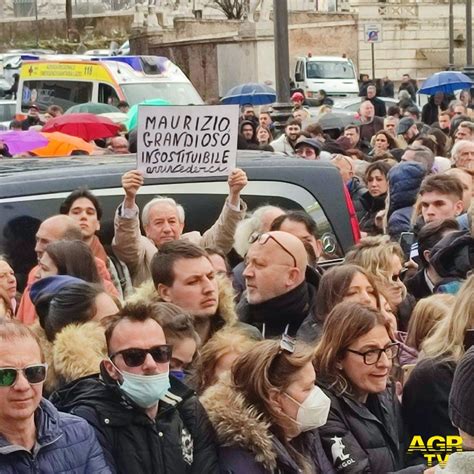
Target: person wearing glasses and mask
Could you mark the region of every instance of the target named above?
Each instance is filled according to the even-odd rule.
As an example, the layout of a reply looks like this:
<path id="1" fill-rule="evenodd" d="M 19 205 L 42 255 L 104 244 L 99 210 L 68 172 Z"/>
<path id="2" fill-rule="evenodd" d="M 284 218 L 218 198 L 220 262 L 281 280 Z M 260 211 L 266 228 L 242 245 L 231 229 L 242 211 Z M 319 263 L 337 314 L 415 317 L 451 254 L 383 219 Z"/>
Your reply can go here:
<path id="1" fill-rule="evenodd" d="M 423 473 L 425 465 L 414 466 L 404 469 L 403 458 L 404 451 L 399 441 L 401 437 L 401 417 L 399 404 L 394 388 L 389 379 L 393 361 L 398 356 L 399 346 L 395 339 L 389 322 L 378 310 L 352 302 L 342 302 L 335 306 L 325 322 L 322 336 L 316 349 L 314 364 L 317 375 L 317 382 L 331 401 L 331 407 L 327 423 L 319 429 L 323 447 L 338 473 Z"/>
<path id="2" fill-rule="evenodd" d="M 84 378 L 54 394 L 51 400 L 60 410 L 69 412 L 85 418 L 95 429 L 108 461 L 114 465 L 118 473 L 149 474 L 157 473 L 178 474 L 218 473 L 217 454 L 213 431 L 204 409 L 191 389 L 169 374 L 172 346 L 168 345 L 163 330 L 155 318 L 154 311 L 150 305 L 138 302 L 128 304 L 117 314 L 104 321 L 108 356 L 101 364 L 101 378 Z"/>
<path id="3" fill-rule="evenodd" d="M 257 328 L 264 338 L 278 337 L 284 334 L 295 335 L 303 321 L 314 309 L 319 278 L 311 272 L 307 271 L 308 261 L 308 254 L 302 241 L 294 235 L 284 231 L 273 231 L 261 234 L 253 234 L 250 239 L 252 243 L 245 258 L 245 268 L 243 274 L 246 284 L 246 289 L 237 307 L 237 311 L 240 321 L 247 323 Z"/>
<path id="4" fill-rule="evenodd" d="M 25 326 L 15 321 L 0 318 L 0 470 L 3 474 L 68 472 L 78 474 L 87 474 L 91 473 L 106 474 L 112 472 L 105 459 L 103 451 L 92 428 L 81 418 L 60 412 L 48 401 L 42 397 L 43 384 L 47 374 L 47 365 L 38 342 L 32 332 Z"/>
<path id="5" fill-rule="evenodd" d="M 312 364 L 314 349 L 284 335 L 280 340 L 269 340 L 258 342 L 235 361 L 229 377 L 224 378 L 204 392 L 201 400 L 217 433 L 219 448 L 219 462 L 222 474 L 267 474 L 274 473 L 297 474 L 335 474 L 334 470 L 322 447 L 318 429 L 326 423 L 331 401 L 314 382 L 318 379 Z"/>

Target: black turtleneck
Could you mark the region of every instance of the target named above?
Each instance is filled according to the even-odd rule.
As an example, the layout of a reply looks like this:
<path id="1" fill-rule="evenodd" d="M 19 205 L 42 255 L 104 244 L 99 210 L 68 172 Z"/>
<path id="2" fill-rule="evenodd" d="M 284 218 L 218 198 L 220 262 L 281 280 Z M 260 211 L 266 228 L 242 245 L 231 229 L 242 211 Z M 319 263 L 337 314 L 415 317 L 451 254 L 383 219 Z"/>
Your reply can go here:
<path id="1" fill-rule="evenodd" d="M 315 288 L 305 281 L 289 292 L 271 299 L 265 302 L 256 304 L 249 304 L 246 299 L 242 307 L 238 310 L 242 320 L 255 326 L 261 331 L 265 338 L 277 337 L 284 333 L 288 324 L 288 335 L 295 336 L 298 329 L 310 310 L 315 294 Z"/>

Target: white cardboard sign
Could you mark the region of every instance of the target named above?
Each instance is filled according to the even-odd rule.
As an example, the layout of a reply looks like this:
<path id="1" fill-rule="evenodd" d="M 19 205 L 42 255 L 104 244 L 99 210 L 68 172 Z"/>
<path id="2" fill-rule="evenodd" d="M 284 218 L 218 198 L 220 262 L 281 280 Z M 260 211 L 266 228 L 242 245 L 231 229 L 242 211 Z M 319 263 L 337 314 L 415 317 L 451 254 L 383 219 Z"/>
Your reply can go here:
<path id="1" fill-rule="evenodd" d="M 137 169 L 143 171 L 146 177 L 192 177 L 227 176 L 235 166 L 236 161 L 239 109 L 237 105 L 187 106 L 145 106 L 139 106 L 137 134 Z"/>

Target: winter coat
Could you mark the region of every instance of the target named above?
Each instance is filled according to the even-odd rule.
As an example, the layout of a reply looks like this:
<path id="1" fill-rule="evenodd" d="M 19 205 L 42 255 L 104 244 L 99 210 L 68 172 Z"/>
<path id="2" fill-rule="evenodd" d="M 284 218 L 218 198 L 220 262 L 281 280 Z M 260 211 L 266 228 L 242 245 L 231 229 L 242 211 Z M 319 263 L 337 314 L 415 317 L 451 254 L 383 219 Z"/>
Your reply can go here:
<path id="1" fill-rule="evenodd" d="M 443 278 L 452 278 L 465 279 L 467 275 L 474 267 L 474 239 L 468 231 L 456 231 L 445 236 L 432 248 L 430 258 L 430 263 L 433 267 L 438 275 Z"/>
<path id="2" fill-rule="evenodd" d="M 376 226 L 375 220 L 377 213 L 385 208 L 386 193 L 375 197 L 370 194 L 369 191 L 365 191 L 359 198 L 359 202 L 363 210 L 360 215 L 358 214 L 360 230 L 371 236 L 382 234 L 382 229 Z"/>
<path id="3" fill-rule="evenodd" d="M 373 121 L 366 123 L 362 123 L 360 126 L 360 138 L 365 141 L 369 143 L 374 135 L 379 131 L 383 129 L 383 125 L 384 119 L 378 116 L 374 116 Z"/>
<path id="4" fill-rule="evenodd" d="M 416 201 L 421 183 L 426 174 L 426 170 L 424 166 L 416 162 L 405 162 L 399 164 L 391 169 L 388 174 L 389 188 L 389 200 L 387 216 L 388 220 L 388 233 L 392 239 L 397 239 L 402 231 L 409 231 L 412 211 L 414 205 Z"/>
<path id="5" fill-rule="evenodd" d="M 324 392 L 331 398 L 331 407 L 327 423 L 319 429 L 322 443 L 327 455 L 331 458 L 338 473 L 366 473 L 383 474 L 396 472 L 401 473 L 422 473 L 426 466 L 419 466 L 403 469 L 403 448 L 400 443 L 402 436 L 401 421 L 398 402 L 393 389 L 390 385 L 384 392 L 377 394 L 370 394 L 365 404 L 358 401 L 346 394 L 338 396 L 333 391 L 323 387 Z"/>
<path id="6" fill-rule="evenodd" d="M 414 436 L 419 434 L 425 442 L 432 436 L 458 435 L 458 431 L 451 423 L 448 413 L 448 400 L 456 366 L 454 361 L 439 361 L 435 359 L 426 358 L 419 361 L 411 373 L 404 387 L 402 402 L 402 410 L 405 427 L 406 445 L 408 446 Z M 410 464 L 416 463 L 423 459 L 420 453 L 406 456 Z"/>
<path id="7" fill-rule="evenodd" d="M 390 81 L 383 82 L 380 94 L 381 97 L 388 97 L 393 98 L 394 96 L 394 85 L 393 81 L 388 80 Z"/>
<path id="8" fill-rule="evenodd" d="M 259 410 L 245 399 L 244 394 L 237 392 L 225 378 L 204 392 L 201 400 L 217 433 L 219 449 L 219 462 L 222 474 L 296 474 L 300 472 L 298 467 L 286 448 L 271 432 L 271 424 Z M 301 434 L 295 439 L 296 443 L 292 447 L 301 446 L 305 447 L 297 450 L 314 463 L 314 474 L 322 473 L 327 474 L 335 473 L 322 447 L 318 431 L 312 430 Z"/>
<path id="9" fill-rule="evenodd" d="M 225 278 L 217 276 L 218 286 L 218 308 L 216 314 L 211 318 L 209 338 L 213 336 L 217 331 L 225 326 L 232 326 L 238 323 L 238 318 L 236 314 L 234 300 L 235 293 L 229 280 Z M 127 302 L 141 302 L 145 301 L 151 303 L 164 302 L 155 288 L 151 280 L 141 285 L 133 295 L 127 299 Z M 201 341 L 203 344 L 208 341 Z"/>
<path id="10" fill-rule="evenodd" d="M 438 465 L 435 469 L 435 474 L 473 474 L 474 458 L 474 452 L 470 451 L 464 452 L 455 452 L 450 455 L 446 464 L 444 468 L 443 468 Z"/>
<path id="11" fill-rule="evenodd" d="M 386 115 L 386 107 L 385 102 L 380 99 L 376 97 L 375 97 L 371 99 L 366 98 L 366 100 L 368 100 L 373 104 L 375 111 L 375 116 L 380 117 L 385 117 Z"/>
<path id="12" fill-rule="evenodd" d="M 428 285 L 425 275 L 425 269 L 422 269 L 415 273 L 415 275 L 408 279 L 404 281 L 406 287 L 409 294 L 411 294 L 417 301 L 421 299 L 432 295 L 433 292 Z"/>
<path id="13" fill-rule="evenodd" d="M 429 126 L 438 121 L 439 112 L 440 110 L 445 111 L 448 107 L 445 99 L 439 106 L 434 103 L 434 96 L 430 96 L 429 101 L 423 106 L 422 111 L 421 119 L 423 123 Z"/>
<path id="14" fill-rule="evenodd" d="M 43 398 L 35 412 L 36 438 L 36 445 L 32 452 L 18 445 L 11 445 L 0 433 L 0 473 L 7 474 L 54 473 L 83 474 L 108 474 L 113 472 L 106 462 L 103 451 L 92 429 L 86 421 L 78 417 L 60 412 L 48 401 Z"/>
<path id="15" fill-rule="evenodd" d="M 48 371 L 43 390 L 46 395 L 79 378 L 99 373 L 101 360 L 107 357 L 107 352 L 104 328 L 97 321 L 90 321 L 83 324 L 70 324 L 63 328 L 56 336 L 53 342 L 49 341 L 39 323 L 35 322 L 30 328 L 38 338 L 48 366 Z"/>
<path id="16" fill-rule="evenodd" d="M 158 250 L 153 241 L 142 235 L 140 229 L 139 210 L 137 205 L 134 209 L 126 210 L 133 217 L 124 217 L 123 203 L 118 208 L 114 220 L 115 232 L 112 247 L 116 256 L 128 266 L 135 287 L 151 278 L 150 267 L 151 260 Z M 204 248 L 208 247 L 217 249 L 226 254 L 230 251 L 233 245 L 235 229 L 239 221 L 244 218 L 248 206 L 241 200 L 239 211 L 232 209 L 226 200 L 218 219 L 203 235 L 196 231 L 183 234 L 181 238 L 186 239 Z"/>
<path id="17" fill-rule="evenodd" d="M 362 202 L 361 203 L 362 196 L 368 191 L 363 185 L 358 178 L 354 177 L 350 181 L 347 186 L 351 197 L 358 220 L 360 220 L 366 211 Z"/>
<path id="18" fill-rule="evenodd" d="M 270 146 L 273 148 L 274 152 L 278 152 L 283 153 L 290 155 L 294 155 L 295 151 L 293 145 L 290 143 L 286 134 L 282 134 L 280 137 L 270 143 Z"/>
<path id="19" fill-rule="evenodd" d="M 287 332 L 291 337 L 300 334 L 300 327 L 305 320 L 313 315 L 316 302 L 317 292 L 320 276 L 316 271 L 307 266 L 306 277 L 306 281 L 301 284 L 289 292 L 258 304 L 250 304 L 247 299 L 246 293 L 244 293 L 237 307 L 237 311 L 240 321 L 256 327 L 261 333 L 264 338 L 280 337 L 283 333 Z"/>
<path id="20" fill-rule="evenodd" d="M 108 462 L 115 465 L 118 473 L 129 474 L 189 474 L 218 473 L 217 454 L 214 437 L 214 432 L 205 412 L 194 392 L 178 380 L 170 376 L 171 388 L 160 402 L 156 420 L 151 420 L 142 409 L 134 404 L 122 394 L 117 384 L 102 370 L 103 380 L 96 377 L 89 377 L 77 380 L 54 394 L 50 399 L 61 410 L 77 415 L 85 419 L 95 430 Z"/>

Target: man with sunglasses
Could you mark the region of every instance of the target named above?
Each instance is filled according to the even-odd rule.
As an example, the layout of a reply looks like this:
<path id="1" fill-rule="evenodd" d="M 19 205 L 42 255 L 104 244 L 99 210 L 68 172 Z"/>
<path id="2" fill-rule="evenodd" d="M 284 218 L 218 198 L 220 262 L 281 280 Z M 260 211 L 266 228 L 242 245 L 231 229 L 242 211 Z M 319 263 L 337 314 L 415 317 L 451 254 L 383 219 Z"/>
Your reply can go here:
<path id="1" fill-rule="evenodd" d="M 264 338 L 278 337 L 283 334 L 295 335 L 304 319 L 312 312 L 316 298 L 317 286 L 316 280 L 306 280 L 308 263 L 308 257 L 303 242 L 297 237 L 289 233 L 280 231 L 272 231 L 267 233 L 251 236 L 252 243 L 245 259 L 246 266 L 243 273 L 246 283 L 246 290 L 239 303 L 237 309 L 240 320 L 258 328 Z"/>
<path id="2" fill-rule="evenodd" d="M 42 398 L 42 391 L 47 372 L 47 366 L 37 340 L 27 327 L 17 322 L 0 318 L 0 472 L 4 474 L 28 472 L 46 473 L 61 472 L 73 472 L 79 474 L 99 473 L 104 474 L 112 472 L 106 461 L 93 429 L 81 418 L 59 412 L 50 402 Z"/>
<path id="3" fill-rule="evenodd" d="M 151 307 L 143 303 L 129 303 L 116 315 L 107 319 L 105 333 L 108 355 L 101 365 L 101 379 L 93 377 L 79 379 L 76 383 L 57 392 L 52 399 L 58 408 L 85 418 L 95 429 L 108 461 L 114 464 L 118 473 L 149 474 L 159 473 L 174 474 L 211 474 L 219 472 L 213 431 L 204 409 L 193 391 L 168 373 L 172 350 L 171 346 L 167 345 L 163 330 L 154 317 Z"/>

